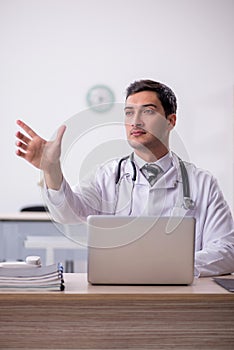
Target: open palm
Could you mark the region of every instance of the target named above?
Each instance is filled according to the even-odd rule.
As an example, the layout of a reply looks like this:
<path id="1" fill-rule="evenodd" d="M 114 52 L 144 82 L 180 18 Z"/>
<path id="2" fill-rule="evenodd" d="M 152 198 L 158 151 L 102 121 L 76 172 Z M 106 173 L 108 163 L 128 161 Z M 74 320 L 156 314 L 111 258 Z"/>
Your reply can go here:
<path id="1" fill-rule="evenodd" d="M 61 144 L 63 135 L 65 131 L 65 126 L 61 126 L 58 131 L 56 139 L 53 141 L 47 141 L 34 132 L 29 126 L 20 120 L 16 123 L 24 130 L 25 134 L 20 131 L 16 133 L 17 140 L 16 144 L 18 148 L 17 149 L 16 153 L 19 157 L 23 158 L 36 167 L 46 172 L 49 172 L 51 168 L 60 161 L 61 149 Z"/>

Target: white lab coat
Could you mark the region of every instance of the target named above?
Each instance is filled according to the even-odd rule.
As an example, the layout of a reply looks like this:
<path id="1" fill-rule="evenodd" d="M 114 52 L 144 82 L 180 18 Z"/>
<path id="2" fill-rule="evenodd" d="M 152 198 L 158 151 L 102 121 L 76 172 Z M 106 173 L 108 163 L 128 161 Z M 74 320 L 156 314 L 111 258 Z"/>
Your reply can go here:
<path id="1" fill-rule="evenodd" d="M 92 178 L 79 186 L 71 188 L 64 178 L 60 191 L 46 190 L 46 201 L 54 220 L 63 223 L 76 223 L 90 215 L 110 214 L 119 215 L 130 215 L 134 216 L 143 215 L 168 216 L 174 215 L 185 216 L 193 216 L 196 220 L 195 266 L 199 275 L 203 276 L 216 275 L 234 272 L 234 224 L 230 210 L 215 179 L 209 172 L 196 168 L 193 164 L 184 162 L 188 173 L 191 197 L 195 204 L 194 209 L 186 210 L 182 207 L 183 195 L 181 174 L 179 170 L 178 159 L 175 154 L 169 153 L 164 162 L 165 172 L 152 188 L 137 166 L 137 176 L 134 187 L 132 180 L 133 169 L 129 159 L 122 163 L 121 172 L 121 180 L 117 186 L 115 182 L 119 158 L 100 167 Z"/>

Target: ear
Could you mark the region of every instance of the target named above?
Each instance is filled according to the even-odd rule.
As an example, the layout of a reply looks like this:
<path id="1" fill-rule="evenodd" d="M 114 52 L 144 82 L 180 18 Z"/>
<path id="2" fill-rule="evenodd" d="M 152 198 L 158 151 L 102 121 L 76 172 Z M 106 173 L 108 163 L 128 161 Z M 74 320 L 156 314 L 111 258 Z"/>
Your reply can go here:
<path id="1" fill-rule="evenodd" d="M 176 123 L 176 114 L 171 114 L 167 116 L 168 124 L 170 129 L 173 129 L 175 127 Z"/>

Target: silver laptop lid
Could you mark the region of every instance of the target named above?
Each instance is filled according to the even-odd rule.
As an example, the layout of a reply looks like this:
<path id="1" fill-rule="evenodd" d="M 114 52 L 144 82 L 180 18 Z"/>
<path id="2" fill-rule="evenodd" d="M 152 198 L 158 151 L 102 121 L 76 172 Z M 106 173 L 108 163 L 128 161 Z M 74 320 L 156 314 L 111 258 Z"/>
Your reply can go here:
<path id="1" fill-rule="evenodd" d="M 194 251 L 195 219 L 190 217 L 153 217 L 149 216 L 145 217 L 113 216 L 88 216 L 88 282 L 96 284 L 192 284 L 194 271 Z"/>

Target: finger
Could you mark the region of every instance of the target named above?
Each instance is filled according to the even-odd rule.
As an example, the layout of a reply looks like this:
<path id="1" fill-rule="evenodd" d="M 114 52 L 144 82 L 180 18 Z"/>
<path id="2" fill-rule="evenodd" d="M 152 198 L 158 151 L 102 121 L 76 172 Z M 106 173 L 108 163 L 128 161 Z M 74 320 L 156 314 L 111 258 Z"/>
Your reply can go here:
<path id="1" fill-rule="evenodd" d="M 16 146 L 20 149 L 26 151 L 27 151 L 27 145 L 26 145 L 23 143 L 19 141 L 16 141 Z"/>
<path id="2" fill-rule="evenodd" d="M 26 154 L 27 153 L 20 151 L 22 150 L 17 149 L 16 151 L 16 155 L 22 158 L 25 158 Z"/>
<path id="3" fill-rule="evenodd" d="M 16 137 L 20 140 L 26 144 L 27 144 L 32 140 L 26 136 L 19 131 L 16 133 Z"/>
<path id="4" fill-rule="evenodd" d="M 66 126 L 64 125 L 62 125 L 58 130 L 56 138 L 56 142 L 58 142 L 60 144 L 62 141 L 62 139 L 66 129 Z"/>
<path id="5" fill-rule="evenodd" d="M 34 137 L 38 135 L 27 125 L 27 124 L 20 120 L 17 120 L 17 124 L 31 137 L 33 138 Z"/>

